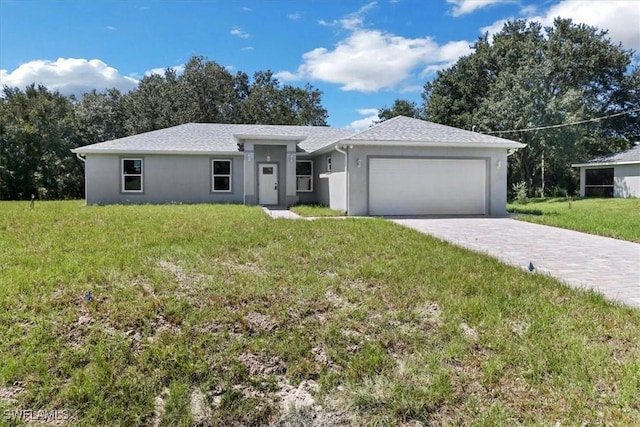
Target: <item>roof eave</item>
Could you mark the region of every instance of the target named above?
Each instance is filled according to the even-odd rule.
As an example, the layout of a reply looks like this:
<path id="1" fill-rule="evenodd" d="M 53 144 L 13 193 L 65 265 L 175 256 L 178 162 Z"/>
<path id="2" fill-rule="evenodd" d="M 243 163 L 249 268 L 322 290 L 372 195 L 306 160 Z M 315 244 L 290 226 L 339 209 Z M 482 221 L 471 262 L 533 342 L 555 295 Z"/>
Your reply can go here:
<path id="1" fill-rule="evenodd" d="M 343 142 L 348 145 L 361 146 L 371 146 L 412 147 L 444 147 L 467 148 L 484 148 L 517 149 L 526 147 L 526 144 L 516 142 L 506 143 L 467 142 L 437 142 L 415 141 L 362 141 L 344 140 Z"/>
<path id="2" fill-rule="evenodd" d="M 575 167 L 587 167 L 596 166 L 594 167 L 607 166 L 625 165 L 634 164 L 640 164 L 640 160 L 635 160 L 633 161 L 624 161 L 616 162 L 618 161 L 605 162 L 583 163 L 573 164 L 570 166 Z"/>
<path id="3" fill-rule="evenodd" d="M 72 153 L 85 155 L 90 154 L 102 154 L 125 155 L 237 155 L 239 156 L 244 154 L 243 152 L 235 151 L 222 151 L 204 150 L 200 151 L 190 150 L 138 150 L 110 149 L 102 149 L 82 150 L 82 147 L 70 150 Z"/>
<path id="4" fill-rule="evenodd" d="M 301 142 L 307 138 L 307 136 L 301 135 L 271 135 L 249 134 L 234 134 L 233 136 L 238 142 L 249 140 L 272 141 L 292 141 Z"/>

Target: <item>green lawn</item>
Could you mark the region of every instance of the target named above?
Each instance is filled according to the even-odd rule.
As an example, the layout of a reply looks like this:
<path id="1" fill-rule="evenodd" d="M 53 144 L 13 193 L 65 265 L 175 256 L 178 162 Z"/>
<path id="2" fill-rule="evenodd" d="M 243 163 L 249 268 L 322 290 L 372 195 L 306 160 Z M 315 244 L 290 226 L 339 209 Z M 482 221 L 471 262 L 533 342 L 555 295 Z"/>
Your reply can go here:
<path id="1" fill-rule="evenodd" d="M 640 242 L 640 199 L 611 199 L 580 199 L 574 200 L 563 198 L 555 198 L 551 199 L 534 199 L 525 204 L 510 204 L 506 207 L 510 213 L 518 213 L 517 218 L 521 220 L 560 227 L 610 237 L 636 242 Z"/>
<path id="2" fill-rule="evenodd" d="M 230 205 L 117 206 L 86 207 L 79 201 L 37 203 L 33 211 L 23 202 L 0 202 L 0 417 L 11 424 L 21 424 L 11 415 L 23 410 L 63 411 L 81 425 L 125 426 L 146 425 L 415 425 L 416 420 L 428 425 L 640 425 L 640 311 L 611 304 L 598 295 L 571 290 L 551 278 L 506 266 L 485 256 L 466 251 L 380 219 L 295 221 L 271 219 L 259 208 Z M 286 410 L 298 388 L 297 399 L 314 405 Z"/>
<path id="3" fill-rule="evenodd" d="M 290 208 L 291 211 L 301 216 L 308 217 L 335 217 L 344 216 L 347 214 L 343 211 L 335 210 L 325 206 L 321 205 L 310 205 L 297 205 Z"/>

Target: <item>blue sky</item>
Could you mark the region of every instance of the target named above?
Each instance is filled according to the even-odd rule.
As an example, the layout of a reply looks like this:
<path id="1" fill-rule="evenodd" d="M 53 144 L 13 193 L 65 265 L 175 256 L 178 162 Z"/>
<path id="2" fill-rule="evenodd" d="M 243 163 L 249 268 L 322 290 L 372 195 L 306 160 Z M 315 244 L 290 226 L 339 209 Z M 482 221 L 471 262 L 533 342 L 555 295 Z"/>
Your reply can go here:
<path id="1" fill-rule="evenodd" d="M 507 19 L 528 18 L 549 25 L 557 15 L 606 29 L 613 41 L 622 43 L 625 48 L 640 51 L 640 0 L 603 1 L 595 0 L 381 0 L 375 1 L 339 0 L 120 0 L 116 1 L 30 0 L 0 0 L 0 84 L 23 88 L 32 82 L 43 84 L 62 93 L 79 95 L 94 88 L 101 90 L 112 86 L 128 92 L 146 74 L 170 67 L 179 70 L 192 55 L 201 55 L 233 71 L 242 70 L 250 75 L 259 70 L 272 70 L 282 83 L 304 86 L 307 82 L 323 91 L 322 103 L 330 115 L 328 121 L 331 126 L 365 128 L 371 123 L 379 107 L 390 106 L 398 97 L 419 102 L 423 85 L 434 78 L 437 70 L 448 66 L 470 51 L 469 47 L 483 32 L 496 33 Z"/>

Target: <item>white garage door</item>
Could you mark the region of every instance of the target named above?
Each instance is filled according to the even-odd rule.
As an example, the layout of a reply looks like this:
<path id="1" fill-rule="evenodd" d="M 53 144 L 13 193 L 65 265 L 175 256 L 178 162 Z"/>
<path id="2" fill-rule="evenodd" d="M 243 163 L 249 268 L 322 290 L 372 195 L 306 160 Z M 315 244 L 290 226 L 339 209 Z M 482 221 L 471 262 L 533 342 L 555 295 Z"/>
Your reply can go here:
<path id="1" fill-rule="evenodd" d="M 482 215 L 487 213 L 486 191 L 486 161 L 482 159 L 418 159 L 376 158 L 369 161 L 369 215 Z"/>

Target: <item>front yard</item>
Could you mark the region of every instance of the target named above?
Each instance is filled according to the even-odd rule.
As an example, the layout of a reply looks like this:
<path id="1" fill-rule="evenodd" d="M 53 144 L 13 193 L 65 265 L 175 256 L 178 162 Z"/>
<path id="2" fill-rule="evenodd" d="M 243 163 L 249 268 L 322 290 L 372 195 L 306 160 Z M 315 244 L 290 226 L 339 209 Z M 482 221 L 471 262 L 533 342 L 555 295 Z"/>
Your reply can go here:
<path id="1" fill-rule="evenodd" d="M 32 211 L 26 203 L 0 201 L 0 417 L 20 425 L 23 411 L 63 411 L 70 425 L 418 425 L 608 425 L 640 425 L 640 311 L 611 304 L 596 294 L 575 291 L 547 277 L 513 268 L 379 219 L 294 221 L 270 219 L 260 208 L 229 205 L 119 206 L 85 207 L 81 201 L 37 203 Z"/>
<path id="2" fill-rule="evenodd" d="M 581 199 L 573 200 L 565 198 L 552 198 L 550 199 L 533 199 L 525 204 L 510 203 L 507 208 L 509 212 L 517 214 L 517 219 L 569 229 L 636 242 L 640 242 L 640 199 L 634 198 L 623 199 L 619 198 L 599 199 Z"/>

